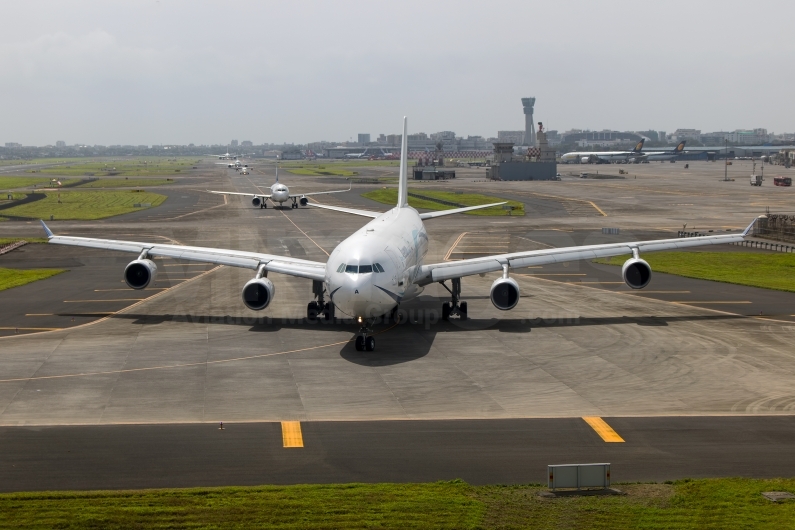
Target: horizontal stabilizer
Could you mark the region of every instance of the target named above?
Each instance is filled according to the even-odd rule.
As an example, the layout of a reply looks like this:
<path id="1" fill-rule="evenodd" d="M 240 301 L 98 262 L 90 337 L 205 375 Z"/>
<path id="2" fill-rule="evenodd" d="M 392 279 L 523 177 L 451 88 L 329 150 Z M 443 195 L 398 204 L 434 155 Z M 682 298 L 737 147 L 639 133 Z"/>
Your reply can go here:
<path id="1" fill-rule="evenodd" d="M 499 202 L 490 204 L 466 207 L 454 209 L 429 212 L 420 214 L 420 218 L 424 220 L 453 214 L 462 213 L 469 211 L 497 206 L 506 204 L 506 202 Z"/>
<path id="2" fill-rule="evenodd" d="M 365 210 L 361 210 L 349 208 L 332 206 L 323 204 L 309 202 L 307 205 L 313 207 L 325 209 L 371 218 L 375 218 L 383 214 L 381 212 L 374 212 Z"/>

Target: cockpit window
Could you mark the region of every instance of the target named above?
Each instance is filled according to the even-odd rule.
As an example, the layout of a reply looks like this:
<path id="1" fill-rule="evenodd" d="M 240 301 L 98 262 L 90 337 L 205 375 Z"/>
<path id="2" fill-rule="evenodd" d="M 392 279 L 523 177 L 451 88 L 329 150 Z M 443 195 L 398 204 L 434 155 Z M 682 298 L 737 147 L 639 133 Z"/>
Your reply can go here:
<path id="1" fill-rule="evenodd" d="M 344 271 L 346 267 L 346 264 L 342 263 L 344 264 L 340 264 L 340 266 L 338 267 L 336 272 L 340 273 Z"/>
<path id="2" fill-rule="evenodd" d="M 373 271 L 373 266 L 371 265 L 360 265 L 359 268 L 359 273 L 361 274 L 368 273 L 372 273 Z"/>
<path id="3" fill-rule="evenodd" d="M 347 265 L 345 269 L 345 272 L 348 273 L 358 273 L 358 269 L 359 269 L 358 265 Z"/>
<path id="4" fill-rule="evenodd" d="M 374 271 L 380 273 L 381 273 L 385 272 L 383 268 L 379 263 L 375 263 L 373 266 Z"/>

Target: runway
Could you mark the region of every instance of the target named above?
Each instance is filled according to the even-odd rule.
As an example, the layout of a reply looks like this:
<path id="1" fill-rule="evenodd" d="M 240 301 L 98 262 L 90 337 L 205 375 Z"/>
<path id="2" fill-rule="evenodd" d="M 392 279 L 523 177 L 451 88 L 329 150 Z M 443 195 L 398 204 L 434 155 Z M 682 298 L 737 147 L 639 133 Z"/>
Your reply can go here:
<path id="1" fill-rule="evenodd" d="M 57 266 L 71 269 L 60 276 L 0 293 L 0 316 L 9 328 L 65 328 L 0 339 L 0 466 L 20 466 L 0 488 L 32 489 L 396 480 L 436 480 L 460 477 L 473 482 L 542 482 L 546 463 L 606 460 L 626 466 L 615 480 L 657 480 L 715 474 L 792 474 L 778 465 L 788 456 L 795 406 L 791 294 L 655 274 L 648 290 L 633 294 L 620 284 L 619 268 L 583 263 L 517 271 L 523 297 L 516 309 L 505 314 L 492 307 L 487 294 L 496 274 L 463 279 L 464 298 L 469 304 L 470 321 L 440 321 L 444 289 L 433 284 L 416 300 L 401 306 L 403 322 L 377 325 L 377 352 L 356 352 L 351 341 L 357 327 L 351 323 L 311 324 L 303 319 L 311 287 L 308 281 L 274 274 L 277 301 L 263 313 L 246 310 L 239 299 L 241 286 L 252 276 L 249 270 L 187 266 L 164 259 L 156 292 L 121 291 L 121 271 L 132 256 L 108 252 L 28 245 L 24 253 L 0 256 L 0 266 Z M 746 187 L 721 191 L 713 201 L 702 184 L 683 177 L 675 189 L 668 180 L 507 184 L 491 194 L 514 198 L 533 193 L 533 207 L 524 218 L 456 216 L 426 223 L 432 244 L 426 262 L 441 261 L 453 252 L 496 251 L 604 241 L 600 226 L 621 226 L 621 239 L 669 236 L 695 201 L 705 202 L 692 223 L 735 229 L 753 216 Z M 54 222 L 55 233 L 138 240 L 157 236 L 185 244 L 259 250 L 320 261 L 340 240 L 363 224 L 361 218 L 315 209 L 259 210 L 236 198 L 223 205 L 187 204 L 176 216 L 152 210 L 99 223 Z M 603 417 L 626 441 L 620 444 L 605 444 L 581 417 Z M 281 421 L 299 421 L 304 434 L 304 448 L 284 449 L 279 426 Z M 386 208 L 360 197 L 358 193 L 331 195 L 324 203 L 377 210 Z M 562 205 L 562 194 L 596 203 L 607 217 Z M 248 177 L 220 175 L 218 185 L 253 192 Z M 687 207 L 667 205 L 682 186 L 691 186 Z M 8 222 L 0 230 L 36 234 L 36 225 Z M 289 186 L 310 185 L 310 179 L 284 177 Z M 626 200 L 614 187 L 628 187 Z M 79 468 L 97 470 L 77 476 Z M 217 433 L 221 420 L 229 427 Z"/>

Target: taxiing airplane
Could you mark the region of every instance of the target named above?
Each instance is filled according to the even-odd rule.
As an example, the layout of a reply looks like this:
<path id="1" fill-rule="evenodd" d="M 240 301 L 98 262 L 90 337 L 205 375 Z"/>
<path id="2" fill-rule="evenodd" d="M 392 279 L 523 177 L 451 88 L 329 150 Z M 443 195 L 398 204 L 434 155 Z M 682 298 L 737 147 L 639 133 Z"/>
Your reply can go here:
<path id="1" fill-rule="evenodd" d="M 278 166 L 276 169 L 276 181 L 270 188 L 271 194 L 258 194 L 207 190 L 208 192 L 216 194 L 245 196 L 252 198 L 252 203 L 254 207 L 267 208 L 267 199 L 282 206 L 284 202 L 292 201 L 291 208 L 298 208 L 299 205 L 306 206 L 308 202 L 307 196 L 346 192 L 351 190 L 351 184 L 347 190 L 340 190 L 313 192 L 298 194 L 291 194 L 288 187 L 284 184 L 279 182 L 278 171 Z M 248 168 L 245 167 L 240 170 L 241 174 L 248 174 Z"/>
<path id="2" fill-rule="evenodd" d="M 561 156 L 561 162 L 568 163 L 607 163 L 615 161 L 629 161 L 634 158 L 640 156 L 646 138 L 642 138 L 631 151 L 615 151 L 593 152 L 569 152 Z"/>
<path id="3" fill-rule="evenodd" d="M 208 154 L 204 156 L 207 156 L 218 157 L 219 160 L 231 160 L 237 158 L 238 155 L 235 155 L 231 154 L 227 151 L 226 153 L 218 155 L 214 154 Z"/>
<path id="4" fill-rule="evenodd" d="M 266 275 L 273 272 L 312 280 L 313 301 L 307 305 L 307 320 L 334 319 L 335 309 L 357 320 L 361 325 L 355 341 L 356 350 L 374 351 L 375 340 L 369 327 L 375 319 L 395 311 L 398 305 L 418 296 L 430 283 L 441 283 L 450 293 L 452 301 L 442 304 L 442 316 L 446 321 L 452 314 L 467 319 L 467 303 L 460 301 L 462 277 L 501 271 L 491 287 L 490 300 L 498 310 L 512 310 L 520 300 L 519 284 L 509 275 L 514 270 L 532 266 L 623 255 L 629 255 L 621 270 L 624 281 L 633 289 L 641 289 L 649 284 L 652 274 L 650 266 L 641 257 L 642 252 L 738 242 L 748 235 L 753 223 L 741 234 L 719 235 L 556 248 L 494 255 L 455 261 L 426 264 L 424 259 L 428 250 L 428 237 L 423 221 L 443 216 L 494 206 L 501 203 L 421 213 L 408 205 L 407 126 L 404 118 L 397 206 L 384 213 L 317 204 L 311 206 L 365 217 L 373 219 L 334 248 L 326 263 L 257 252 L 225 249 L 54 235 L 42 220 L 42 225 L 50 243 L 128 252 L 139 255 L 124 270 L 124 280 L 132 289 L 144 289 L 156 278 L 157 268 L 153 258 L 164 257 L 247 268 L 257 273 L 243 286 L 241 295 L 244 305 L 253 310 L 264 310 L 274 301 L 275 285 Z"/>

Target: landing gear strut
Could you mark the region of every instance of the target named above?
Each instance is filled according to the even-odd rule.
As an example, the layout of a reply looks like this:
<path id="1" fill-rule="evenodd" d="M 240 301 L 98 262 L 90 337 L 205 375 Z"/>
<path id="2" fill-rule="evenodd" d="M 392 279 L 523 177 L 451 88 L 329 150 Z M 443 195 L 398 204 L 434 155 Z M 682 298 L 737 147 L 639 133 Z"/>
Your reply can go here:
<path id="1" fill-rule="evenodd" d="M 461 282 L 460 278 L 453 278 L 451 281 L 451 288 L 448 288 L 444 281 L 439 282 L 442 286 L 450 292 L 452 300 L 448 304 L 447 302 L 442 305 L 442 319 L 446 321 L 452 316 L 458 315 L 462 321 L 467 319 L 467 302 L 460 302 L 461 286 Z"/>
<path id="2" fill-rule="evenodd" d="M 375 347 L 375 338 L 371 335 L 372 331 L 367 325 L 366 321 L 362 321 L 362 326 L 359 331 L 355 341 L 355 347 L 357 351 L 374 351 Z"/>
<path id="3" fill-rule="evenodd" d="M 297 197 L 292 197 L 292 203 L 291 208 L 293 209 L 297 209 L 298 207 L 297 201 Z"/>
<path id="4" fill-rule="evenodd" d="M 313 280 L 313 293 L 317 301 L 310 302 L 307 307 L 307 320 L 310 322 L 315 322 L 319 320 L 334 321 L 334 305 L 330 302 L 325 302 L 324 297 L 324 286 L 322 281 Z"/>
<path id="5" fill-rule="evenodd" d="M 263 199 L 261 203 L 260 204 L 260 208 L 262 209 L 266 209 L 267 207 L 266 199 Z"/>

